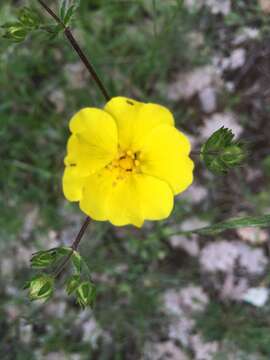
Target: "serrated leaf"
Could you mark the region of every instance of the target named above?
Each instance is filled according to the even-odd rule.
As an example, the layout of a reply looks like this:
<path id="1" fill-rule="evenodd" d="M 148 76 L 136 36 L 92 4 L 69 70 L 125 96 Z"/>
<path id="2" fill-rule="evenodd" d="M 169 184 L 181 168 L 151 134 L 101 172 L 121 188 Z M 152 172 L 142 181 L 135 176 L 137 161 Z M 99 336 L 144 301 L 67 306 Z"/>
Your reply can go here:
<path id="1" fill-rule="evenodd" d="M 5 38 L 14 42 L 23 42 L 28 34 L 28 30 L 24 28 L 22 24 L 18 22 L 17 23 L 13 23 L 6 26 L 1 26 L 6 30 L 3 36 L 3 38 Z"/>
<path id="2" fill-rule="evenodd" d="M 60 4 L 60 10 L 59 14 L 61 19 L 63 23 L 67 26 L 71 19 L 74 13 L 78 7 L 80 3 L 80 1 L 78 0 L 71 1 L 67 0 L 62 0 Z"/>
<path id="3" fill-rule="evenodd" d="M 14 42 L 20 42 L 24 41 L 27 36 L 34 30 L 38 29 L 40 26 L 40 18 L 37 12 L 33 8 L 25 7 L 20 10 L 18 17 L 18 21 L 12 23 L 8 22 L 8 23 L 2 25 L 1 28 L 5 29 L 5 33 L 4 33 L 3 37 L 10 40 Z"/>
<path id="4" fill-rule="evenodd" d="M 34 254 L 33 255 L 31 259 L 31 267 L 35 269 L 43 269 L 47 267 L 52 265 L 56 260 L 57 256 L 57 252 L 53 250 L 54 251 L 48 250 L 50 251 L 41 251 Z"/>
<path id="5" fill-rule="evenodd" d="M 68 0 L 61 0 L 60 5 L 60 12 L 59 14 L 62 21 L 63 21 L 67 12 L 69 8 L 70 1 Z"/>
<path id="6" fill-rule="evenodd" d="M 57 247 L 59 248 L 54 248 L 55 252 L 56 250 L 58 254 L 59 252 L 59 255 L 64 256 L 69 254 L 72 250 L 70 247 Z"/>
<path id="7" fill-rule="evenodd" d="M 63 257 L 69 255 L 72 250 L 71 248 L 65 247 L 57 247 L 59 248 L 54 248 L 44 251 L 39 251 L 33 254 L 31 260 L 31 267 L 35 269 L 44 269 L 50 266 L 52 266 Z"/>
<path id="8" fill-rule="evenodd" d="M 70 7 L 66 13 L 64 17 L 63 21 L 65 25 L 69 25 L 68 24 L 73 15 L 75 10 L 75 6 L 74 5 Z"/>
<path id="9" fill-rule="evenodd" d="M 30 30 L 34 30 L 34 29 L 38 28 L 41 20 L 38 13 L 37 13 L 35 9 L 27 7 L 25 7 L 20 10 L 18 18 L 19 22 Z"/>
<path id="10" fill-rule="evenodd" d="M 222 127 L 211 135 L 201 149 L 201 158 L 204 162 L 207 168 L 212 172 L 216 174 L 224 173 L 233 168 L 242 164 L 247 155 L 246 144 L 234 140 L 234 135 L 230 129 Z"/>

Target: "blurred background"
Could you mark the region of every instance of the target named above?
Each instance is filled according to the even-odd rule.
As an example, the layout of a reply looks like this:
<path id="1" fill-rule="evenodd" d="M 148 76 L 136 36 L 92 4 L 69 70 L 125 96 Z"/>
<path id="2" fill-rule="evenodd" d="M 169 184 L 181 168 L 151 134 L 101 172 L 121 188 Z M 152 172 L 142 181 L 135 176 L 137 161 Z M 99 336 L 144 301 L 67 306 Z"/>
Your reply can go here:
<path id="1" fill-rule="evenodd" d="M 86 106 L 103 106 L 104 102 L 96 86 L 62 34 L 52 41 L 38 32 L 19 45 L 2 38 L 0 43 L 0 276 L 0 360 L 208 360 L 270 360 L 270 303 L 268 299 L 268 288 L 270 283 L 269 260 L 269 231 L 249 228 L 228 231 L 216 236 L 165 236 L 163 228 L 178 231 L 201 227 L 238 215 L 259 215 L 269 212 L 270 185 L 269 122 L 270 78 L 270 0 L 82 0 L 72 25 L 75 36 L 96 67 L 110 93 L 163 104 L 173 111 L 179 128 L 189 136 L 195 150 L 220 126 L 230 127 L 237 136 L 249 142 L 250 152 L 246 165 L 223 176 L 215 176 L 209 173 L 196 157 L 195 181 L 189 190 L 176 199 L 173 215 L 164 222 L 146 223 L 140 231 L 132 227 L 116 228 L 106 223 L 93 223 L 85 235 L 80 247 L 97 285 L 97 299 L 93 310 L 81 310 L 72 298 L 68 298 L 63 290 L 64 273 L 53 299 L 44 305 L 30 302 L 22 288 L 31 275 L 29 260 L 33 252 L 71 244 L 84 218 L 77 205 L 66 202 L 62 194 L 61 183 L 69 118 L 78 110 Z M 0 25 L 15 19 L 19 8 L 32 2 L 7 0 L 0 3 Z M 49 5 L 57 9 L 57 1 L 48 1 Z M 41 14 L 50 21 L 41 9 Z"/>

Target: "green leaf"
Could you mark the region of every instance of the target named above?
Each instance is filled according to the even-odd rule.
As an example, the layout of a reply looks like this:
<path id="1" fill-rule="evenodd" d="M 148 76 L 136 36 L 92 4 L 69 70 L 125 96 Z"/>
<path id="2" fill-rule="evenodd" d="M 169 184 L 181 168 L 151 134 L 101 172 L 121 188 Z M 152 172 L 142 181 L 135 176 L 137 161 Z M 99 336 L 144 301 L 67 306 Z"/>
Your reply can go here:
<path id="1" fill-rule="evenodd" d="M 67 26 L 75 12 L 78 7 L 80 2 L 79 0 L 74 0 L 71 5 L 69 0 L 62 0 L 60 4 L 60 10 L 59 14 L 61 19 L 63 23 Z"/>
<path id="2" fill-rule="evenodd" d="M 207 168 L 212 172 L 216 174 L 224 173 L 237 166 L 241 165 L 247 156 L 247 146 L 243 142 L 235 141 L 234 139 L 234 135 L 231 130 L 226 128 L 222 127 L 211 135 L 210 137 L 202 147 L 201 150 L 201 158 L 204 162 Z"/>
<path id="3" fill-rule="evenodd" d="M 35 9 L 27 7 L 25 7 L 20 10 L 18 18 L 19 22 L 25 27 L 29 28 L 29 30 L 33 30 L 38 28 L 41 22 L 41 20 L 38 13 L 37 13 Z"/>
<path id="4" fill-rule="evenodd" d="M 257 227 L 261 228 L 266 227 L 270 227 L 270 214 L 259 216 L 251 216 L 234 218 L 209 226 L 188 231 L 176 231 L 174 232 L 167 229 L 164 230 L 164 236 L 171 236 L 175 234 L 183 234 L 187 235 L 195 233 L 201 235 L 215 235 L 221 233 L 226 230 L 230 230 L 245 227 Z"/>
<path id="5" fill-rule="evenodd" d="M 64 256 L 68 255 L 71 251 L 74 251 L 69 247 L 57 247 L 59 248 L 54 248 L 54 250 L 56 250 L 59 255 Z"/>
<path id="6" fill-rule="evenodd" d="M 75 7 L 74 5 L 70 7 L 66 13 L 64 17 L 63 21 L 65 25 L 69 25 L 68 24 L 72 17 L 75 11 Z"/>
<path id="7" fill-rule="evenodd" d="M 80 284 L 80 275 L 73 275 L 67 280 L 66 285 L 66 291 L 68 295 L 70 295 L 77 289 Z"/>
<path id="8" fill-rule="evenodd" d="M 72 263 L 75 269 L 78 273 L 81 273 L 82 267 L 82 261 L 83 261 L 81 256 L 80 255 L 77 251 L 74 251 L 71 258 Z"/>
<path id="9" fill-rule="evenodd" d="M 236 229 L 244 227 L 266 227 L 270 226 L 270 215 L 263 215 L 261 216 L 257 216 L 243 217 L 233 218 L 210 226 L 195 230 L 193 232 L 203 235 L 211 235 L 220 233 L 226 230 L 232 229 Z"/>
<path id="10" fill-rule="evenodd" d="M 94 301 L 96 297 L 96 289 L 94 284 L 89 281 L 83 281 L 76 290 L 76 297 L 77 301 L 81 307 L 92 306 Z"/>
<path id="11" fill-rule="evenodd" d="M 62 21 L 63 21 L 68 10 L 70 1 L 68 0 L 61 0 L 60 5 L 60 14 L 59 14 Z"/>
<path id="12" fill-rule="evenodd" d="M 21 23 L 17 22 L 18 23 L 6 24 L 1 27 L 5 29 L 5 32 L 2 38 L 4 38 L 8 39 L 14 42 L 20 42 L 24 41 L 27 35 L 28 35 L 28 31 Z"/>
<path id="13" fill-rule="evenodd" d="M 47 267 L 52 265 L 56 260 L 57 256 L 57 252 L 53 249 L 52 250 L 44 251 L 40 251 L 34 254 L 33 255 L 30 261 L 31 261 L 31 267 L 35 269 L 43 269 Z"/>
<path id="14" fill-rule="evenodd" d="M 23 288 L 24 290 L 29 289 L 31 285 L 31 281 L 27 281 L 24 285 Z"/>
<path id="15" fill-rule="evenodd" d="M 44 284 L 40 289 L 37 295 L 39 298 L 42 297 L 46 296 L 46 298 L 49 291 L 50 293 L 51 289 L 51 284 L 52 283 L 48 282 Z"/>
<path id="16" fill-rule="evenodd" d="M 42 30 L 48 33 L 49 35 L 49 39 L 52 40 L 56 38 L 62 30 L 63 31 L 65 30 L 61 24 L 49 24 L 47 25 L 43 25 L 39 28 Z"/>
<path id="17" fill-rule="evenodd" d="M 18 21 L 11 23 L 7 23 L 1 26 L 5 31 L 3 37 L 10 40 L 14 42 L 20 42 L 24 41 L 27 36 L 34 30 L 38 29 L 40 25 L 41 20 L 37 12 L 33 8 L 25 7 L 20 10 L 18 17 Z"/>
<path id="18" fill-rule="evenodd" d="M 35 276 L 26 284 L 25 288 L 28 288 L 29 294 L 29 298 L 32 300 L 47 300 L 52 296 L 54 289 L 54 279 L 52 276 L 45 274 L 40 274 Z"/>
<path id="19" fill-rule="evenodd" d="M 57 247 L 59 248 L 54 248 L 44 251 L 39 251 L 33 254 L 31 260 L 31 267 L 35 269 L 44 269 L 50 266 L 52 266 L 63 257 L 69 255 L 72 250 L 71 248 L 65 247 Z"/>

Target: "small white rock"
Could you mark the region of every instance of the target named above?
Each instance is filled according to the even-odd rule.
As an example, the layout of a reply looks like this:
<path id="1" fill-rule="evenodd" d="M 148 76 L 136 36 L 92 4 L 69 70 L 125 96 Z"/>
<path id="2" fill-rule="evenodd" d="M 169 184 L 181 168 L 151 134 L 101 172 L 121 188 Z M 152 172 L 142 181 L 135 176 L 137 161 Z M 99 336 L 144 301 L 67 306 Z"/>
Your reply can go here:
<path id="1" fill-rule="evenodd" d="M 218 351 L 218 342 L 205 342 L 200 334 L 196 334 L 190 337 L 190 345 L 193 351 L 195 356 L 194 357 L 195 360 L 213 360 Z"/>
<path id="2" fill-rule="evenodd" d="M 210 9 L 213 14 L 220 14 L 227 15 L 230 13 L 231 9 L 231 1 L 229 0 L 205 0 L 206 4 Z"/>
<path id="3" fill-rule="evenodd" d="M 102 336 L 102 330 L 100 326 L 93 317 L 92 318 L 82 324 L 82 328 L 83 332 L 82 340 L 87 343 L 92 344 L 90 345 L 94 348 L 98 347 L 97 346 L 98 339 Z"/>
<path id="4" fill-rule="evenodd" d="M 270 0 L 259 0 L 259 4 L 263 12 L 267 13 L 268 15 L 270 12 Z"/>
<path id="5" fill-rule="evenodd" d="M 182 222 L 181 226 L 181 230 L 184 231 L 193 231 L 193 230 L 205 227 L 209 225 L 209 222 L 202 220 L 196 217 L 192 217 Z"/>
<path id="6" fill-rule="evenodd" d="M 230 59 L 230 69 L 235 70 L 242 67 L 245 63 L 246 57 L 246 50 L 242 48 L 237 48 L 239 49 L 235 49 L 231 54 Z"/>
<path id="7" fill-rule="evenodd" d="M 203 140 L 205 140 L 209 138 L 213 133 L 223 126 L 232 130 L 232 131 L 235 135 L 237 137 L 241 134 L 242 130 L 242 128 L 237 121 L 236 115 L 234 113 L 230 112 L 226 112 L 224 113 L 216 113 L 209 117 L 204 119 L 204 126 L 200 128 L 200 134 Z"/>
<path id="8" fill-rule="evenodd" d="M 216 110 L 217 105 L 216 92 L 215 88 L 213 87 L 205 87 L 199 94 L 199 99 L 201 104 L 202 110 L 206 113 L 210 113 Z"/>
<path id="9" fill-rule="evenodd" d="M 184 0 L 184 3 L 187 8 L 191 10 L 197 10 L 201 8 L 204 4 L 205 0 Z"/>
<path id="10" fill-rule="evenodd" d="M 187 347 L 189 346 L 189 342 L 190 336 L 192 333 L 196 324 L 194 319 L 191 318 L 184 315 L 180 317 L 178 318 L 180 319 L 175 319 L 170 323 L 168 331 L 168 336 L 171 340 L 175 340 L 181 343 L 182 346 Z"/>
<path id="11" fill-rule="evenodd" d="M 143 353 L 143 357 L 140 358 L 140 360 L 188 360 L 188 358 L 186 354 L 172 341 L 164 341 L 166 342 L 152 343 L 146 343 L 144 349 Z"/>
<path id="12" fill-rule="evenodd" d="M 263 307 L 266 303 L 268 299 L 269 295 L 269 289 L 262 287 L 259 287 L 255 288 L 251 288 L 244 294 L 242 299 L 246 302 L 257 307 Z"/>
<path id="13" fill-rule="evenodd" d="M 258 39 L 260 35 L 260 33 L 259 29 L 250 27 L 244 27 L 239 30 L 239 32 L 236 37 L 233 41 L 233 45 L 239 45 L 246 42 L 246 41 L 251 40 Z"/>
<path id="14" fill-rule="evenodd" d="M 204 200 L 205 200 L 208 194 L 208 192 L 206 188 L 205 187 L 195 183 L 193 183 L 185 192 L 180 195 L 182 196 L 178 198 L 182 200 L 184 199 L 188 201 L 192 204 L 198 204 Z"/>
<path id="15" fill-rule="evenodd" d="M 172 289 L 170 289 L 166 291 L 163 296 L 163 300 L 164 312 L 169 315 L 180 316 L 180 318 L 183 314 L 182 307 L 181 309 L 179 298 L 179 294 L 176 290 Z"/>
<path id="16" fill-rule="evenodd" d="M 195 257 L 199 255 L 200 248 L 199 247 L 198 241 L 196 237 L 188 238 L 184 236 L 180 235 L 174 235 L 170 237 L 168 241 L 173 248 L 179 248 L 183 250 L 191 256 Z"/>
<path id="17" fill-rule="evenodd" d="M 203 312 L 209 302 L 209 299 L 207 295 L 201 287 L 192 285 L 188 286 L 183 288 L 179 291 L 179 298 L 180 304 L 184 311 L 184 313 L 189 312 Z"/>
<path id="18" fill-rule="evenodd" d="M 265 243 L 268 239 L 269 238 L 268 234 L 266 230 L 260 229 L 253 227 L 245 227 L 243 228 L 237 229 L 237 233 L 239 237 L 243 240 L 248 242 L 252 244 L 260 244 Z"/>
<path id="19" fill-rule="evenodd" d="M 65 65 L 65 72 L 69 85 L 74 89 L 81 89 L 85 87 L 87 83 L 87 79 L 88 79 L 86 70 L 84 66 L 84 65 L 79 62 L 75 62 L 77 63 L 72 63 Z"/>
<path id="20" fill-rule="evenodd" d="M 57 113 L 60 113 L 64 111 L 66 104 L 65 99 L 65 95 L 62 89 L 55 89 L 49 94 L 48 98 L 50 102 L 54 105 Z"/>
<path id="21" fill-rule="evenodd" d="M 32 340 L 33 332 L 32 326 L 31 324 L 27 324 L 23 321 L 21 321 L 19 326 L 20 340 L 25 344 L 30 344 L 31 340 Z"/>
<path id="22" fill-rule="evenodd" d="M 181 73 L 177 76 L 175 81 L 167 87 L 166 92 L 168 99 L 177 101 L 182 99 L 187 100 L 191 98 L 197 94 L 204 89 L 211 86 L 219 86 L 222 82 L 214 66 L 204 66 L 196 69 L 190 72 L 186 73 Z"/>

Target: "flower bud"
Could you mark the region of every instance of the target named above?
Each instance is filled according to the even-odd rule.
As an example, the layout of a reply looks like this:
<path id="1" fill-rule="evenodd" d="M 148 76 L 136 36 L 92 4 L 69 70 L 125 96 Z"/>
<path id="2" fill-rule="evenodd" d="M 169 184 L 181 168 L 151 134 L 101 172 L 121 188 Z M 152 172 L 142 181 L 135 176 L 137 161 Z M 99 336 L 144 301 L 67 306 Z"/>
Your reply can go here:
<path id="1" fill-rule="evenodd" d="M 72 276 L 68 279 L 68 280 L 66 284 L 66 291 L 69 296 L 71 294 L 79 287 L 80 283 L 80 276 L 78 275 L 74 275 Z"/>
<path id="2" fill-rule="evenodd" d="M 83 281 L 78 287 L 76 291 L 76 295 L 77 301 L 79 304 L 79 305 L 83 307 L 90 306 L 92 305 L 94 300 L 95 300 L 96 295 L 96 291 L 95 287 L 92 283 L 88 281 Z"/>
<path id="3" fill-rule="evenodd" d="M 31 264 L 32 268 L 37 269 L 43 269 L 45 268 L 53 265 L 63 257 L 69 255 L 72 250 L 71 248 L 67 247 L 56 247 L 58 248 L 54 248 L 44 251 L 39 251 L 33 254 L 32 258 L 31 259 Z"/>
<path id="4" fill-rule="evenodd" d="M 224 173 L 230 169 L 240 165 L 246 159 L 247 155 L 247 147 L 244 143 L 234 140 L 234 135 L 231 130 L 226 128 L 222 127 L 211 135 L 210 137 L 202 147 L 201 152 L 201 158 L 204 162 L 207 168 L 214 173 Z"/>
<path id="5" fill-rule="evenodd" d="M 42 275 L 38 275 L 31 280 L 30 281 L 27 286 L 29 289 L 29 296 L 31 300 L 47 300 L 52 296 L 54 288 L 54 278 L 50 276 L 45 274 L 40 274 Z"/>
<path id="6" fill-rule="evenodd" d="M 57 255 L 56 251 L 52 251 L 50 250 L 48 251 L 41 251 L 34 254 L 33 255 L 31 259 L 31 264 L 32 268 L 41 269 L 43 269 L 53 264 L 56 259 L 56 255 Z"/>
<path id="7" fill-rule="evenodd" d="M 4 37 L 11 40 L 15 42 L 20 42 L 24 40 L 28 32 L 27 31 L 20 23 L 16 23 L 16 24 L 11 25 L 8 27 L 7 28 Z"/>
<path id="8" fill-rule="evenodd" d="M 223 152 L 222 157 L 222 159 L 227 166 L 228 167 L 230 168 L 238 165 L 242 163 L 246 157 L 246 152 L 242 145 L 240 144 L 236 144 L 226 148 Z"/>
<path id="9" fill-rule="evenodd" d="M 24 7 L 20 12 L 19 16 L 19 20 L 24 26 L 29 28 L 30 29 L 35 29 L 38 27 L 40 20 L 38 15 L 36 11 L 33 9 L 26 7 Z"/>

